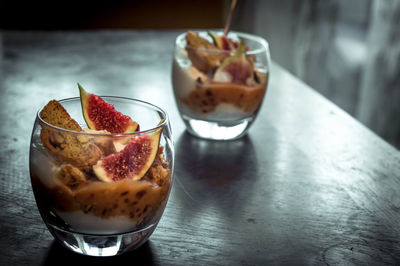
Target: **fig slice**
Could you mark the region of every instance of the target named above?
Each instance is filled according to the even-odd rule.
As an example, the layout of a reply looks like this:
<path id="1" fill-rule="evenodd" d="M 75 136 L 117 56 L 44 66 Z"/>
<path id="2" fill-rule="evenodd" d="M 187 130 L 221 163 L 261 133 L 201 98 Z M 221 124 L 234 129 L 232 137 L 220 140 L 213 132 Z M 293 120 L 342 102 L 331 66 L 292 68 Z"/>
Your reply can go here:
<path id="1" fill-rule="evenodd" d="M 220 78 L 222 82 L 226 82 L 227 76 L 228 76 L 231 82 L 238 84 L 245 84 L 249 78 L 253 78 L 254 74 L 254 68 L 252 63 L 248 59 L 245 54 L 246 48 L 244 41 L 242 40 L 239 44 L 235 52 L 232 56 L 227 57 L 218 68 L 214 76 L 214 81 L 219 81 Z"/>
<path id="2" fill-rule="evenodd" d="M 211 37 L 215 46 L 222 50 L 232 50 L 234 49 L 234 45 L 233 41 L 224 35 L 220 36 L 210 32 L 207 33 L 211 36 Z"/>
<path id="3" fill-rule="evenodd" d="M 79 83 L 78 84 L 80 95 L 83 115 L 86 122 L 89 128 L 95 130 L 106 130 L 111 133 L 123 133 L 134 132 L 139 130 L 139 125 L 128 116 L 124 115 L 117 111 L 113 105 L 106 102 L 100 97 L 94 94 L 87 93 Z"/>
<path id="4" fill-rule="evenodd" d="M 106 182 L 110 182 L 125 179 L 139 180 L 145 175 L 155 160 L 158 150 L 162 128 L 161 128 L 151 134 L 133 136 L 122 150 L 118 153 L 109 155 L 98 161 L 93 167 L 94 172 L 99 179 Z"/>

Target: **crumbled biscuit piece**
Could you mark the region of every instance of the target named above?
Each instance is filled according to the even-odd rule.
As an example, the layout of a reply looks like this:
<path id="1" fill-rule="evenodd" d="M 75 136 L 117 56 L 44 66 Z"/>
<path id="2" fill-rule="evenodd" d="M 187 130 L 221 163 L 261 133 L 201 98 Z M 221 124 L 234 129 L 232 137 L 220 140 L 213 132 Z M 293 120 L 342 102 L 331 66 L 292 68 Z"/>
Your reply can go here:
<path id="1" fill-rule="evenodd" d="M 167 181 L 166 178 L 168 175 L 168 169 L 165 168 L 161 165 L 157 165 L 151 168 L 150 169 L 150 173 L 154 181 L 158 186 L 162 187 L 165 183 Z"/>
<path id="2" fill-rule="evenodd" d="M 102 151 L 104 156 L 117 152 L 114 146 L 113 140 L 116 138 L 113 136 L 109 136 L 99 135 L 102 134 L 109 134 L 111 133 L 106 130 L 100 130 L 84 129 L 82 130 L 88 133 L 91 133 L 92 135 L 85 136 L 88 140 L 94 142 Z"/>
<path id="3" fill-rule="evenodd" d="M 165 161 L 163 154 L 164 147 L 160 145 L 158 152 L 154 161 L 151 167 L 144 177 L 145 180 L 147 180 L 157 186 L 162 187 L 166 186 L 167 182 L 169 182 L 169 178 L 170 174 L 169 170 L 168 165 Z"/>
<path id="4" fill-rule="evenodd" d="M 186 49 L 188 53 L 188 56 L 194 66 L 201 71 L 205 73 L 212 71 L 219 66 L 221 62 L 224 58 L 224 54 L 218 51 L 220 49 L 205 39 L 201 37 L 196 33 L 192 31 L 188 31 L 186 37 L 187 44 Z"/>
<path id="5" fill-rule="evenodd" d="M 61 182 L 72 190 L 78 189 L 79 188 L 89 183 L 86 179 L 84 174 L 82 171 L 75 167 L 70 164 L 62 164 L 61 167 L 60 171 L 57 173 L 57 177 Z"/>
<path id="6" fill-rule="evenodd" d="M 52 125 L 66 129 L 78 131 L 82 130 L 78 123 L 73 119 L 72 119 L 68 113 L 64 108 L 59 102 L 55 100 L 51 100 L 42 110 L 40 113 L 40 116 L 43 120 Z"/>

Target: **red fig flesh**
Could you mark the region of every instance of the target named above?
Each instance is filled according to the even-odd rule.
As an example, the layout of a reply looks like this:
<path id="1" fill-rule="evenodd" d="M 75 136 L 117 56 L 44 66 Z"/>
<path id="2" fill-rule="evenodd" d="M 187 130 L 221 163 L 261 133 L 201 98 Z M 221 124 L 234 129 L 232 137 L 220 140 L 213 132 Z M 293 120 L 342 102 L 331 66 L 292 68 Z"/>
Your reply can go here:
<path id="1" fill-rule="evenodd" d="M 100 130 L 106 130 L 111 133 L 124 133 L 133 132 L 137 131 L 139 127 L 137 123 L 133 121 L 130 117 L 122 114 L 115 109 L 113 105 L 106 102 L 100 97 L 94 94 L 87 93 L 82 87 L 78 84 L 81 100 L 83 115 L 89 129 Z"/>
<path id="2" fill-rule="evenodd" d="M 107 156 L 97 162 L 93 169 L 98 178 L 106 182 L 118 181 L 126 178 L 134 180 L 138 180 L 143 177 L 151 166 L 157 154 L 162 129 L 159 129 L 152 134 L 140 135 L 132 137 L 126 146 L 118 153 Z"/>

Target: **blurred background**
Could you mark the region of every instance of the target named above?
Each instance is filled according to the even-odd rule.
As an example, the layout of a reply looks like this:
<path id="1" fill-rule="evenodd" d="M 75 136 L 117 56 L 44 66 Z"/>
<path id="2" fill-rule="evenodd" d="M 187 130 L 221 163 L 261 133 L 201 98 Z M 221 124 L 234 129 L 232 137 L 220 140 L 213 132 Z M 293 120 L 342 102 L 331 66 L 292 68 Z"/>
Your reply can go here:
<path id="1" fill-rule="evenodd" d="M 232 23 L 232 29 L 261 35 L 269 41 L 273 60 L 339 106 L 394 146 L 400 149 L 400 0 L 239 0 Z M 151 0 L 79 1 L 75 0 L 63 1 L 42 1 L 0 0 L 0 25 L 2 30 L 44 30 L 42 31 L 125 29 L 178 29 L 223 28 L 230 5 L 230 0 L 194 0 L 190 1 L 178 0 Z M 318 112 L 317 105 L 314 112 Z"/>

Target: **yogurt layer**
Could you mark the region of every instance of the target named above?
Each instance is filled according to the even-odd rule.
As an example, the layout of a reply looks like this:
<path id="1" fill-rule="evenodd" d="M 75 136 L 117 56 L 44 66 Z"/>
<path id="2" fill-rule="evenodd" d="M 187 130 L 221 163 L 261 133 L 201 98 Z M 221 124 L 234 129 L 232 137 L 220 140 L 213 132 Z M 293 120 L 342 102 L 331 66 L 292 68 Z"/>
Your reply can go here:
<path id="1" fill-rule="evenodd" d="M 134 229 L 137 223 L 133 221 L 124 216 L 110 217 L 106 219 L 102 218 L 89 214 L 85 214 L 84 212 L 80 211 L 65 212 L 57 211 L 57 214 L 68 224 L 77 231 L 86 233 L 91 234 L 117 234 L 123 232 L 128 232 Z"/>

